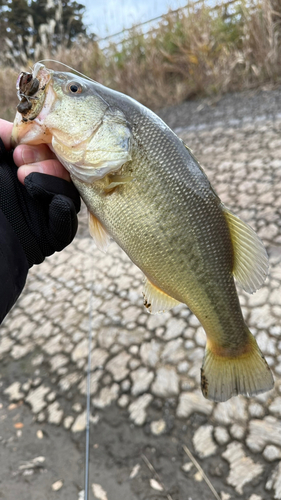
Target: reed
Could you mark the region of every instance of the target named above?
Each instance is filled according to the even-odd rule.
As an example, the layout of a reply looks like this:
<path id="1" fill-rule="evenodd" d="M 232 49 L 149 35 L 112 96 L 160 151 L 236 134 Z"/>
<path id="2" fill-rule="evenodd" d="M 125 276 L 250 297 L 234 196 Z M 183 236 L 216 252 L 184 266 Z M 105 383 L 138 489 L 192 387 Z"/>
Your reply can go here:
<path id="1" fill-rule="evenodd" d="M 10 43 L 0 57 L 0 79 L 1 87 L 0 102 L 3 116 L 12 119 L 17 102 L 14 83 L 20 70 L 30 68 L 38 58 L 54 58 L 69 65 L 105 85 L 129 95 L 153 109 L 175 104 L 194 97 L 210 96 L 227 92 L 255 88 L 268 88 L 281 83 L 281 5 L 279 0 L 269 0 L 251 1 L 237 0 L 227 7 L 222 5 L 214 9 L 197 5 L 175 13 L 171 12 L 161 20 L 154 30 L 145 34 L 136 28 L 131 30 L 128 37 L 117 43 L 111 42 L 107 48 L 102 50 L 97 42 L 81 36 L 70 48 L 62 41 L 58 49 L 53 49 L 52 37 L 54 30 L 53 26 L 42 28 L 41 33 L 42 43 L 33 48 L 30 39 L 28 49 L 13 55 L 13 48 Z"/>

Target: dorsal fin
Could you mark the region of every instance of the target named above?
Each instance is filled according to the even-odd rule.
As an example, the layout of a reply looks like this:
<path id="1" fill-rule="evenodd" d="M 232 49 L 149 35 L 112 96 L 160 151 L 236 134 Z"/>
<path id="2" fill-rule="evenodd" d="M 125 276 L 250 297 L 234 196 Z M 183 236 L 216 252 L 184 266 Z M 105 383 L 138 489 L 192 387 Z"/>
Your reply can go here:
<path id="1" fill-rule="evenodd" d="M 269 267 L 268 256 L 265 248 L 261 240 L 250 226 L 232 213 L 230 210 L 223 206 L 223 210 L 229 227 L 234 253 L 234 263 L 233 274 L 238 283 L 246 292 L 253 293 L 262 286 L 268 274 Z"/>
<path id="2" fill-rule="evenodd" d="M 88 211 L 88 218 L 89 230 L 90 234 L 94 241 L 96 245 L 101 251 L 106 252 L 110 242 L 110 237 L 104 228 L 101 223 L 93 214 Z"/>
<path id="3" fill-rule="evenodd" d="M 143 292 L 144 299 L 144 303 L 145 307 L 150 311 L 148 312 L 155 313 L 162 312 L 176 306 L 181 303 L 171 297 L 151 283 L 146 277 Z"/>

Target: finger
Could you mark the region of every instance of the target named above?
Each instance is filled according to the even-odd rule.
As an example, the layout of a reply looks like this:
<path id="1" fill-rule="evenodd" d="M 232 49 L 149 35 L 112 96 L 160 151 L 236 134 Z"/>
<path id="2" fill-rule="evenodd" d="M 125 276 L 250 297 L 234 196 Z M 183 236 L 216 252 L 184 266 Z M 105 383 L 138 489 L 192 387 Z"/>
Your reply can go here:
<path id="1" fill-rule="evenodd" d="M 62 165 L 58 160 L 54 159 L 51 159 L 39 162 L 32 163 L 34 164 L 24 165 L 20 166 L 17 173 L 19 181 L 24 185 L 24 180 L 27 175 L 33 172 L 45 173 L 46 174 L 56 176 L 68 181 L 70 181 L 70 176 L 66 169 Z"/>
<path id="2" fill-rule="evenodd" d="M 39 162 L 51 159 L 56 159 L 55 155 L 49 148 L 46 144 L 41 144 L 36 146 L 26 145 L 20 145 L 15 148 L 13 155 L 14 160 L 17 166 L 19 167 L 23 165 L 33 164 Z"/>
<path id="3" fill-rule="evenodd" d="M 49 210 L 49 226 L 53 235 L 56 240 L 56 250 L 59 251 L 63 249 L 67 244 L 71 243 L 76 233 L 78 224 L 75 207 L 73 202 L 70 198 L 60 195 L 56 195 L 53 199 L 50 205 Z"/>
<path id="4" fill-rule="evenodd" d="M 12 123 L 2 119 L 0 119 L 0 136 L 5 146 L 5 148 L 9 150 L 11 147 L 11 136 L 13 125 Z"/>

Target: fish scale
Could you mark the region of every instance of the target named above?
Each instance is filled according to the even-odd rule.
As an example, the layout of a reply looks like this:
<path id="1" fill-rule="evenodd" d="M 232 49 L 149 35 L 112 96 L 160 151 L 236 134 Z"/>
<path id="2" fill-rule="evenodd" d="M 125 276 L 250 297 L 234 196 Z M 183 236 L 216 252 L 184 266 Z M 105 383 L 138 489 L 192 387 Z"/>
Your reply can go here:
<path id="1" fill-rule="evenodd" d="M 69 73 L 54 72 L 41 65 L 35 65 L 33 73 L 19 78 L 19 95 L 23 102 L 16 117 L 13 130 L 14 142 L 37 144 L 41 141 L 50 145 L 70 174 L 89 210 L 89 230 L 98 245 L 103 249 L 111 236 L 145 274 L 144 304 L 152 313 L 168 309 L 180 302 L 185 303 L 199 319 L 207 335 L 206 351 L 201 372 L 201 385 L 204 396 L 217 401 L 224 401 L 237 394 L 253 395 L 270 389 L 273 385 L 272 375 L 267 364 L 243 318 L 234 280 L 234 276 L 242 287 L 251 293 L 261 286 L 268 272 L 268 259 L 263 244 L 251 228 L 228 210 L 220 201 L 203 170 L 190 150 L 159 117 L 132 99 L 99 84 Z M 28 81 L 28 88 L 36 89 L 34 78 L 39 81 L 38 93 L 39 101 L 34 109 L 26 109 L 25 82 Z"/>

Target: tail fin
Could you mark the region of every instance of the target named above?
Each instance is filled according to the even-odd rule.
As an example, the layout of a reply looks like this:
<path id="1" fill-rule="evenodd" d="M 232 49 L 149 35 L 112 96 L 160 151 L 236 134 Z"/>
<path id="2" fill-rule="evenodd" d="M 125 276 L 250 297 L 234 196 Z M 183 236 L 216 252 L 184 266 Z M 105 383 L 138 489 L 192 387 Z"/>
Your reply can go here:
<path id="1" fill-rule="evenodd" d="M 251 349 L 237 357 L 218 356 L 207 345 L 204 359 L 201 371 L 201 387 L 204 397 L 219 402 L 227 401 L 230 398 L 239 394 L 250 396 L 273 389 L 274 381 L 271 371 L 254 338 L 250 332 L 250 339 Z"/>

